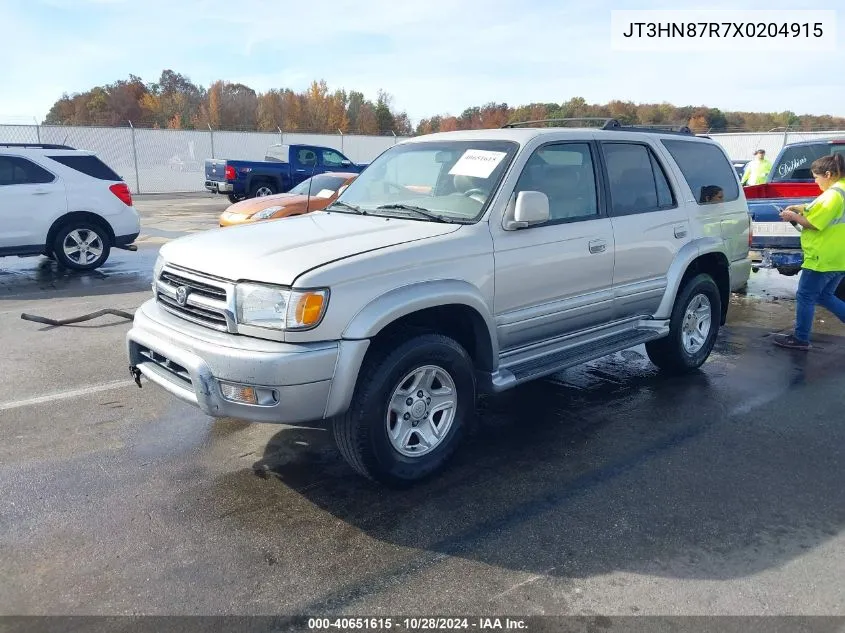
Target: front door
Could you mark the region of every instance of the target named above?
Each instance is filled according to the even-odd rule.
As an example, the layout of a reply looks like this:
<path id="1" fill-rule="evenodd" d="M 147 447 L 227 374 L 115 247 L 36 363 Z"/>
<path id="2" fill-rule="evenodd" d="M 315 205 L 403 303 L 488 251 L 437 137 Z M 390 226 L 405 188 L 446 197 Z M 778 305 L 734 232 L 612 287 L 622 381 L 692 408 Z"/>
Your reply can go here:
<path id="1" fill-rule="evenodd" d="M 583 328 L 607 323 L 612 317 L 612 282 L 614 263 L 614 237 L 610 219 L 606 217 L 599 202 L 596 172 L 595 146 L 588 142 L 555 142 L 541 146 L 532 154 L 519 178 L 513 193 L 514 197 L 521 191 L 540 191 L 549 198 L 550 220 L 546 223 L 515 230 L 493 229 L 495 256 L 495 312 L 501 351 L 563 335 Z"/>

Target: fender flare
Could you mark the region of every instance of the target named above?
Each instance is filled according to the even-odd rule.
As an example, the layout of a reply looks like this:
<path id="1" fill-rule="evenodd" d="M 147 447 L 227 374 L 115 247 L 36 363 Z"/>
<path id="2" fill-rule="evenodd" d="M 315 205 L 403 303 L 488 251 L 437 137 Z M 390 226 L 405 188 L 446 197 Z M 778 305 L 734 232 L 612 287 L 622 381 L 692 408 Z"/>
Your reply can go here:
<path id="1" fill-rule="evenodd" d="M 655 319 L 670 319 L 675 301 L 680 289 L 680 284 L 691 263 L 698 258 L 704 255 L 711 254 L 721 255 L 725 260 L 726 266 L 730 271 L 730 263 L 722 250 L 724 245 L 722 238 L 710 237 L 703 237 L 687 243 L 680 250 L 674 260 L 667 274 L 667 286 L 662 300 L 654 316 Z"/>
<path id="2" fill-rule="evenodd" d="M 429 308 L 450 305 L 461 305 L 473 309 L 481 318 L 486 328 L 492 352 L 492 361 L 495 366 L 499 354 L 495 321 L 486 302 L 477 288 L 468 282 L 454 279 L 440 279 L 415 283 L 396 288 L 376 297 L 355 314 L 343 331 L 342 338 L 355 340 L 370 339 L 374 337 L 388 325 L 405 316 Z"/>

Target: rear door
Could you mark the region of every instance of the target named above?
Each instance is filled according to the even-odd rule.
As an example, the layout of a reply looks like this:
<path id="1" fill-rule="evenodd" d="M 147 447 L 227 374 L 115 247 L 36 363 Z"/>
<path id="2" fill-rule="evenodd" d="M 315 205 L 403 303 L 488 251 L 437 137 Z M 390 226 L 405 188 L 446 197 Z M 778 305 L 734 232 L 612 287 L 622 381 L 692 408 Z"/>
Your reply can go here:
<path id="1" fill-rule="evenodd" d="M 29 247 L 33 250 L 44 245 L 49 227 L 54 219 L 68 210 L 64 183 L 53 173 L 22 156 L 0 155 L 0 251 Z"/>
<path id="2" fill-rule="evenodd" d="M 688 215 L 679 195 L 670 183 L 665 163 L 650 144 L 641 140 L 625 141 L 600 141 L 600 148 L 607 178 L 606 186 L 609 194 L 609 210 L 616 246 L 613 282 L 615 318 L 652 315 L 659 305 L 667 286 L 669 270 L 679 251 L 691 239 Z"/>
<path id="3" fill-rule="evenodd" d="M 315 174 L 323 171 L 319 165 L 319 157 L 315 149 L 307 146 L 292 146 L 290 154 L 292 168 L 291 173 L 292 187 L 311 177 Z"/>

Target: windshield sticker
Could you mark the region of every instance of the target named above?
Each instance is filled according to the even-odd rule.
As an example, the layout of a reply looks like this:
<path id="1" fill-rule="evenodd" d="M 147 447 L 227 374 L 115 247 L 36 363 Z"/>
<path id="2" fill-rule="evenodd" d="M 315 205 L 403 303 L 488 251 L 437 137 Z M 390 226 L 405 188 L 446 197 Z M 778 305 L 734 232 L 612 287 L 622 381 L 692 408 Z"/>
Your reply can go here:
<path id="1" fill-rule="evenodd" d="M 506 155 L 506 152 L 502 152 L 482 150 L 467 150 L 456 163 L 448 173 L 452 175 L 466 176 L 484 178 L 488 178 L 496 167 Z"/>
<path id="2" fill-rule="evenodd" d="M 330 198 L 334 193 L 334 191 L 330 189 L 323 189 L 316 194 L 315 193 L 315 197 L 320 198 Z"/>
<path id="3" fill-rule="evenodd" d="M 784 177 L 792 173 L 796 169 L 801 166 L 808 162 L 808 158 L 804 157 L 800 158 L 797 158 L 787 162 L 779 166 L 778 172 L 781 177 Z"/>

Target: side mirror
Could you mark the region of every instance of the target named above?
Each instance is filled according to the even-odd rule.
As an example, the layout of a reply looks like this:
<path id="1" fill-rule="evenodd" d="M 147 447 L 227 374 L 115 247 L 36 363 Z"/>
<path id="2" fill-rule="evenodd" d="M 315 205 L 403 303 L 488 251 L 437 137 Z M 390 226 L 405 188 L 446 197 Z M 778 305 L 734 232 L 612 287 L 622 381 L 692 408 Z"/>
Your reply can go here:
<path id="1" fill-rule="evenodd" d="M 352 163 L 351 161 L 347 159 L 343 159 L 340 164 L 345 167 L 352 165 Z"/>
<path id="2" fill-rule="evenodd" d="M 546 222 L 550 219 L 549 201 L 547 195 L 538 191 L 523 191 L 518 193 L 516 200 L 514 212 L 514 219 L 507 224 L 506 228 L 509 230 L 526 228 L 532 225 L 541 224 Z"/>

